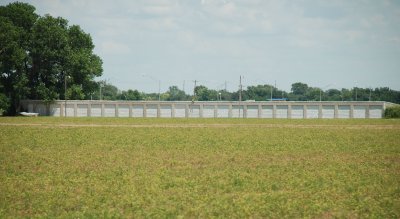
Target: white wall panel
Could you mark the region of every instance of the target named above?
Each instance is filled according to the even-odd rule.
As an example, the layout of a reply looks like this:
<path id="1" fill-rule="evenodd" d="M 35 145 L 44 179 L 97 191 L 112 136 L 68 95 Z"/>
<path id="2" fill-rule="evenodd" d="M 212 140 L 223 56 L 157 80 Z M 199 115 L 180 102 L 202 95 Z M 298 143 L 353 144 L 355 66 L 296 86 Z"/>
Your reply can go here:
<path id="1" fill-rule="evenodd" d="M 304 115 L 304 112 L 303 105 L 293 105 L 291 109 L 291 118 L 298 119 L 302 119 Z"/>
<path id="2" fill-rule="evenodd" d="M 346 118 L 346 119 L 350 118 L 350 106 L 348 105 L 339 105 L 338 108 L 338 118 Z"/>
<path id="3" fill-rule="evenodd" d="M 359 106 L 355 105 L 354 107 L 353 114 L 353 118 L 365 118 L 366 116 L 366 106 Z"/>
<path id="4" fill-rule="evenodd" d="M 189 105 L 189 117 L 194 118 L 199 118 L 200 116 L 200 106 L 198 105 Z"/>
<path id="5" fill-rule="evenodd" d="M 228 118 L 229 114 L 229 106 L 227 105 L 220 105 L 219 107 L 218 105 L 217 112 L 217 117 L 220 118 Z"/>
<path id="6" fill-rule="evenodd" d="M 146 117 L 157 117 L 157 105 L 155 104 L 151 104 L 147 105 Z"/>
<path id="7" fill-rule="evenodd" d="M 243 112 L 244 114 L 243 107 L 244 106 L 235 105 L 233 105 L 232 108 L 232 118 L 243 118 Z"/>
<path id="8" fill-rule="evenodd" d="M 67 104 L 66 112 L 66 116 L 69 117 L 74 117 L 74 104 Z M 65 109 L 66 108 L 62 109 L 65 110 Z M 65 108 L 65 105 L 64 106 Z"/>
<path id="9" fill-rule="evenodd" d="M 288 106 L 286 105 L 277 105 L 276 108 L 276 118 L 289 118 L 287 117 L 288 113 Z"/>
<path id="10" fill-rule="evenodd" d="M 116 116 L 115 111 L 115 104 L 105 104 L 104 107 L 104 117 L 114 117 Z"/>
<path id="11" fill-rule="evenodd" d="M 307 108 L 307 117 L 305 118 L 318 118 L 319 110 L 319 106 L 317 105 L 308 105 Z"/>
<path id="12" fill-rule="evenodd" d="M 91 117 L 101 117 L 101 104 L 92 104 L 91 107 Z"/>
<path id="13" fill-rule="evenodd" d="M 369 112 L 369 118 L 382 118 L 383 110 L 382 106 L 376 105 L 377 106 L 372 105 L 371 107 L 370 105 Z"/>
<path id="14" fill-rule="evenodd" d="M 86 117 L 88 116 L 87 111 L 88 105 L 86 104 L 77 104 L 77 117 Z"/>
<path id="15" fill-rule="evenodd" d="M 175 107 L 175 117 L 178 118 L 185 118 L 186 106 L 182 104 L 176 104 Z"/>
<path id="16" fill-rule="evenodd" d="M 258 118 L 258 105 L 248 105 L 247 108 L 247 118 Z"/>
<path id="17" fill-rule="evenodd" d="M 160 117 L 167 118 L 173 117 L 172 116 L 172 110 L 171 105 L 160 105 Z"/>
<path id="18" fill-rule="evenodd" d="M 61 108 L 60 110 L 61 105 L 59 104 L 51 104 L 50 107 L 50 116 L 60 117 L 60 116 Z"/>
<path id="19" fill-rule="evenodd" d="M 334 106 L 332 105 L 326 105 L 322 106 L 322 118 L 327 118 L 331 119 L 334 118 Z"/>
<path id="20" fill-rule="evenodd" d="M 273 118 L 273 106 L 271 105 L 264 105 L 263 107 L 262 105 L 261 118 Z"/>
<path id="21" fill-rule="evenodd" d="M 203 117 L 206 118 L 214 118 L 214 106 L 212 105 L 204 105 L 203 110 Z"/>
<path id="22" fill-rule="evenodd" d="M 132 108 L 132 117 L 143 117 L 143 105 L 133 105 Z"/>
<path id="23" fill-rule="evenodd" d="M 129 117 L 129 105 L 127 104 L 119 104 L 118 107 L 118 117 Z"/>

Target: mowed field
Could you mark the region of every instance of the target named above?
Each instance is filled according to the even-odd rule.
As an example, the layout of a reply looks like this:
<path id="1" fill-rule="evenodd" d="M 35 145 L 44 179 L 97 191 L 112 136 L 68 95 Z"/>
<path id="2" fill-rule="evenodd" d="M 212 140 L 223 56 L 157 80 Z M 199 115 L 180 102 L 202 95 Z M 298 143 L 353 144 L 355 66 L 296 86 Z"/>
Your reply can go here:
<path id="1" fill-rule="evenodd" d="M 286 120 L 234 119 L 171 119 L 95 118 L 6 118 L 0 118 L 0 218 L 33 217 L 81 217 L 109 217 L 150 218 L 181 217 L 185 218 L 202 217 L 241 218 L 245 217 L 290 218 L 306 217 L 321 218 L 349 217 L 354 218 L 400 218 L 400 120 Z"/>

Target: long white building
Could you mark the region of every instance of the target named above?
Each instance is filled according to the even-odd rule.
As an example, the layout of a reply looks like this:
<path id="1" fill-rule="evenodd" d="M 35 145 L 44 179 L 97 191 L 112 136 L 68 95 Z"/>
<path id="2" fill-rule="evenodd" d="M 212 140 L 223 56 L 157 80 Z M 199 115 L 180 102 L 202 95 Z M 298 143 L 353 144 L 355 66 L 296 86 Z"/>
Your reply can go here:
<path id="1" fill-rule="evenodd" d="M 198 101 L 194 102 L 186 101 L 103 101 L 95 100 L 91 101 L 85 100 L 58 100 L 46 105 L 43 101 L 35 100 L 23 100 L 22 105 L 24 111 L 38 113 L 42 116 L 71 117 L 150 117 L 173 118 L 281 118 L 298 119 L 321 118 L 382 118 L 385 108 L 394 104 L 380 101 L 346 101 L 342 102 L 338 101 L 331 102 L 287 101 L 262 101 L 258 102 L 218 101 L 208 102 Z"/>

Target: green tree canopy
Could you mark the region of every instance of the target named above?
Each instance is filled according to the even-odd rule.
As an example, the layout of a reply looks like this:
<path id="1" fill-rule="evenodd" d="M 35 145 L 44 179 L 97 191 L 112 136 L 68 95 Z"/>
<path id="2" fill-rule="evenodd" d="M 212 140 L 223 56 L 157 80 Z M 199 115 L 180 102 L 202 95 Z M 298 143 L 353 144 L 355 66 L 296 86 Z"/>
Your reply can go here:
<path id="1" fill-rule="evenodd" d="M 102 72 L 102 61 L 97 55 L 93 54 L 94 47 L 90 35 L 84 32 L 79 26 L 75 25 L 69 26 L 66 19 L 59 17 L 53 17 L 49 15 L 42 16 L 36 15 L 34 6 L 24 3 L 16 2 L 0 7 L 0 78 L 1 92 L 9 99 L 11 104 L 7 107 L 8 114 L 15 114 L 19 109 L 19 104 L 20 100 L 25 98 L 46 100 L 50 102 L 55 99 L 64 99 L 66 93 L 71 98 L 82 99 L 92 94 L 95 89 L 94 82 L 95 77 L 101 76 Z M 63 88 L 66 78 L 69 85 L 67 91 Z"/>
<path id="2" fill-rule="evenodd" d="M 167 100 L 176 101 L 182 101 L 187 99 L 187 97 L 184 91 L 180 90 L 177 86 L 170 86 L 168 92 L 168 96 Z"/>

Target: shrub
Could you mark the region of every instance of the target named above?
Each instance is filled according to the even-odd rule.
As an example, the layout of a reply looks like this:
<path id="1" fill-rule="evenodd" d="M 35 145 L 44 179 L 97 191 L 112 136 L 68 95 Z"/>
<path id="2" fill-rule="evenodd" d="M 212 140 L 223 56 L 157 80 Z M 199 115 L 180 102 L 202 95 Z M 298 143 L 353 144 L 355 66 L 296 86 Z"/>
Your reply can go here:
<path id="1" fill-rule="evenodd" d="M 400 118 L 400 105 L 396 105 L 398 106 L 392 106 L 385 109 L 385 118 Z"/>
<path id="2" fill-rule="evenodd" d="M 5 97 L 7 96 L 2 93 L 0 93 L 0 115 L 1 115 L 8 110 L 8 109 L 10 105 L 10 103 L 9 98 Z"/>

